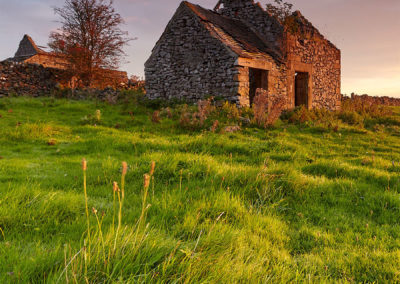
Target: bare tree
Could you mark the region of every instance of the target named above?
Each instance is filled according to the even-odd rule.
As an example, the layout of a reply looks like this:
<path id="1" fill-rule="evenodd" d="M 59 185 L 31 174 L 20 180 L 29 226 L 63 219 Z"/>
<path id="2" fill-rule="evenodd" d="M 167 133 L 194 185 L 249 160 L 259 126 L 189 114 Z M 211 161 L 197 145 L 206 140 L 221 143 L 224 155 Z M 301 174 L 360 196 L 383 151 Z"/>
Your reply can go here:
<path id="1" fill-rule="evenodd" d="M 64 55 L 68 62 L 68 67 L 73 73 L 81 78 L 83 82 L 89 85 L 94 78 L 98 77 L 102 69 L 116 69 L 126 55 L 123 49 L 132 39 L 128 37 L 128 33 L 124 31 L 119 27 L 125 22 L 120 14 L 115 11 L 112 0 L 66 0 L 64 6 L 54 8 L 54 12 L 61 17 L 60 22 L 62 26 L 58 31 L 50 33 L 50 41 L 49 45 L 55 53 Z"/>

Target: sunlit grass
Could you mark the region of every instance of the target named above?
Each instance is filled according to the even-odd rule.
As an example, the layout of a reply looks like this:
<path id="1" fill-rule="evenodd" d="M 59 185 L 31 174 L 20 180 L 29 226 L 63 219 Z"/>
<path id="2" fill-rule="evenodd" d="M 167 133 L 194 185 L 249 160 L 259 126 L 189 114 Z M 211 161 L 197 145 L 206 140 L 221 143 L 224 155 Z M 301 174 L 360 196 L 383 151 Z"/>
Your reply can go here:
<path id="1" fill-rule="evenodd" d="M 49 282 L 74 283 L 201 282 L 233 283 L 242 282 L 398 282 L 400 262 L 400 179 L 400 133 L 394 123 L 381 130 L 372 127 L 360 128 L 343 124 L 338 132 L 311 126 L 282 124 L 277 128 L 266 130 L 249 127 L 235 134 L 183 131 L 174 120 L 163 118 L 160 124 L 153 124 L 150 119 L 153 110 L 136 105 L 123 104 L 114 106 L 87 101 L 82 102 L 46 99 L 13 98 L 0 100 L 0 283 Z M 83 156 L 87 161 L 87 207 L 85 201 L 81 163 Z M 83 117 L 96 114 L 100 109 L 99 123 L 82 123 Z M 122 161 L 127 161 L 127 173 L 121 181 Z M 145 186 L 144 174 L 149 174 L 149 187 Z M 123 192 L 113 191 L 114 181 Z M 400 119 L 397 108 L 393 121 Z"/>

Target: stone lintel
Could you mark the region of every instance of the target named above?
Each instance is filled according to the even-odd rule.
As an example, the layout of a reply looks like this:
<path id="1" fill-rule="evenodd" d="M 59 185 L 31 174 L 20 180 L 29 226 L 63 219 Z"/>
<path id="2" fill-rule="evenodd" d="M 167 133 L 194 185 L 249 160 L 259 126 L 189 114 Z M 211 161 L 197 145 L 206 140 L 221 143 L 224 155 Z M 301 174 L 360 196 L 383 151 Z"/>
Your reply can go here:
<path id="1" fill-rule="evenodd" d="M 267 70 L 272 70 L 272 63 L 260 59 L 256 59 L 244 58 L 240 57 L 237 61 L 237 65 L 240 66 L 253 68 Z"/>

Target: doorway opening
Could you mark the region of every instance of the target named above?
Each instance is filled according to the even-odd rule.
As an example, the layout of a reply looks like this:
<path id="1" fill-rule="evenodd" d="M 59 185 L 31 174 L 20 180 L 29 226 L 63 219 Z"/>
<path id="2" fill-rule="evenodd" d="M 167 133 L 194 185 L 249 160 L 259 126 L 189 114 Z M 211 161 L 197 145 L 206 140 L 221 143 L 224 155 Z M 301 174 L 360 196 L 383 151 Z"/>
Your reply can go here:
<path id="1" fill-rule="evenodd" d="M 308 107 L 309 91 L 309 74 L 306 72 L 296 72 L 295 75 L 295 105 L 296 107 L 304 105 L 304 106 Z"/>
<path id="2" fill-rule="evenodd" d="M 256 94 L 256 89 L 261 88 L 267 91 L 268 91 L 268 71 L 266 70 L 261 69 L 249 68 L 249 93 L 250 105 L 252 105 Z"/>

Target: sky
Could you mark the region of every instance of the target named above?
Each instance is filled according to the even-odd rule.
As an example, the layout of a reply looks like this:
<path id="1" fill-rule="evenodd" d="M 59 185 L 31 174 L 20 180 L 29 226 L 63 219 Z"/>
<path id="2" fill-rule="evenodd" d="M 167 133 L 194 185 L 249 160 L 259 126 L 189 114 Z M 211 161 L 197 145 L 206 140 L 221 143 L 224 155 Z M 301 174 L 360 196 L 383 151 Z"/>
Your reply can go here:
<path id="1" fill-rule="evenodd" d="M 342 93 L 347 94 L 351 93 L 400 97 L 400 0 L 286 0 L 294 4 L 294 9 L 298 10 L 316 26 L 325 37 L 335 44 L 342 52 Z M 181 0 L 114 0 L 115 7 L 125 20 L 124 30 L 128 31 L 131 37 L 138 37 L 126 49 L 127 63 L 120 67 L 131 75 L 144 76 L 144 63 L 150 55 L 152 49 L 164 30 L 168 22 L 180 4 Z M 29 34 L 39 46 L 47 46 L 49 33 L 60 25 L 53 11 L 53 6 L 63 6 L 63 0 L 0 0 L 0 60 L 13 56 L 24 34 Z M 212 9 L 218 1 L 214 0 L 190 0 L 194 3 Z M 268 0 L 261 0 L 260 2 L 264 7 Z"/>

